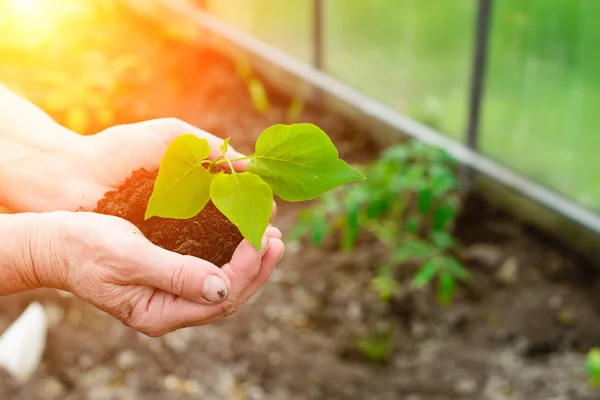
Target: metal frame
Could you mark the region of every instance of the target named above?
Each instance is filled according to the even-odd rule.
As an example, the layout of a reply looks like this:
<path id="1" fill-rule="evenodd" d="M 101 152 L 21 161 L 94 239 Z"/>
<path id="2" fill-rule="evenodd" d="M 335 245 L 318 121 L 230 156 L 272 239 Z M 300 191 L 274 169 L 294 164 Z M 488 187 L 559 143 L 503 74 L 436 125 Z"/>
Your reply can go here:
<path id="1" fill-rule="evenodd" d="M 490 17 L 492 6 L 492 0 L 479 0 L 479 5 L 476 30 L 475 43 L 473 54 L 472 77 L 471 83 L 466 141 L 467 147 L 471 149 L 476 150 L 478 146 L 478 140 L 480 115 L 481 105 L 483 100 L 484 84 L 485 75 Z M 473 180 L 473 172 L 471 168 L 465 167 L 463 171 L 462 179 L 463 183 L 467 189 L 471 189 Z"/>
<path id="2" fill-rule="evenodd" d="M 323 5 L 323 0 L 313 0 L 313 62 L 316 69 L 323 70 Z"/>
<path id="3" fill-rule="evenodd" d="M 353 107 L 366 115 L 386 124 L 397 131 L 430 145 L 442 148 L 464 165 L 482 174 L 540 204 L 572 220 L 596 234 L 600 236 L 600 216 L 575 203 L 570 199 L 541 185 L 487 157 L 478 153 L 467 145 L 455 141 L 443 134 L 405 115 L 324 73 L 313 66 L 303 62 L 285 52 L 225 23 L 209 14 L 188 4 L 166 0 L 156 0 L 183 17 L 195 22 L 207 30 L 279 68 L 298 77 L 330 95 Z M 475 129 L 472 134 L 475 139 L 477 130 Z M 481 101 L 481 93 L 475 97 Z M 483 3 L 490 5 L 488 1 L 482 0 Z"/>

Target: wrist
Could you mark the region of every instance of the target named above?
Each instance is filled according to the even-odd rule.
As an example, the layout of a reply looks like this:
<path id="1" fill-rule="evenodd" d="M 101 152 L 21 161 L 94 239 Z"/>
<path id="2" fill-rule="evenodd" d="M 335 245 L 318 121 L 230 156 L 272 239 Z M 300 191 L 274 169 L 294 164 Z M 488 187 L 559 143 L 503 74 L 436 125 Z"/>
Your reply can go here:
<path id="1" fill-rule="evenodd" d="M 33 222 L 33 216 L 26 214 L 4 214 L 0 216 L 0 249 L 2 250 L 0 261 L 0 294 L 5 295 L 24 291 L 41 287 L 40 282 L 36 275 L 31 262 L 29 251 L 31 239 L 27 232 L 31 229 L 29 227 Z"/>
<path id="2" fill-rule="evenodd" d="M 21 213 L 0 215 L 0 247 L 3 251 L 0 261 L 0 296 L 44 287 L 66 290 L 66 273 L 63 269 L 63 263 L 60 256 L 61 252 L 54 239 L 56 235 L 56 228 L 51 221 L 57 217 L 48 213 Z"/>

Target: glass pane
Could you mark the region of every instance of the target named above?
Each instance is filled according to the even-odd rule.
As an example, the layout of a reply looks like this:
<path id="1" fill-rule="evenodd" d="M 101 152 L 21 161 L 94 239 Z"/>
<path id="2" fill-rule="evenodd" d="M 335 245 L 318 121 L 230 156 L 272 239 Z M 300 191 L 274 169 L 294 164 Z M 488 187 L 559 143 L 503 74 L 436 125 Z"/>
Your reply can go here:
<path id="1" fill-rule="evenodd" d="M 447 0 L 441 1 L 426 0 L 325 0 L 325 48 L 324 55 L 326 69 L 337 77 L 393 107 L 456 138 L 463 138 L 465 130 L 476 2 L 472 0 Z"/>
<path id="2" fill-rule="evenodd" d="M 597 22 L 600 11 L 600 0 L 527 0 L 503 0 L 495 2 L 491 40 L 491 50 L 484 106 L 481 145 L 484 152 L 592 208 L 600 211 L 600 179 L 597 172 L 600 162 L 595 152 L 600 148 L 600 55 L 600 26 Z"/>
<path id="3" fill-rule="evenodd" d="M 207 9 L 216 16 L 239 28 L 243 29 L 307 62 L 312 61 L 312 0 L 297 0 L 293 1 L 273 0 L 207 0 Z"/>

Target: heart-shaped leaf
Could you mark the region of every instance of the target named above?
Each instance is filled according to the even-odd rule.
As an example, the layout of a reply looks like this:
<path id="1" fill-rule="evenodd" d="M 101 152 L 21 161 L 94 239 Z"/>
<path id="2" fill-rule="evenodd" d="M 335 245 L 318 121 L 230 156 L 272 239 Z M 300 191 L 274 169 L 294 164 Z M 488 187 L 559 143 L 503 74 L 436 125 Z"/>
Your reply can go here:
<path id="1" fill-rule="evenodd" d="M 279 124 L 270 127 L 263 131 L 256 142 L 255 153 L 252 160 L 248 165 L 247 170 L 260 176 L 272 189 L 274 194 L 284 200 L 293 202 L 313 199 L 334 188 L 351 182 L 366 179 L 363 175 L 352 168 L 344 161 L 339 158 L 338 151 L 326 133 L 316 126 L 308 123 L 287 125 Z"/>
<path id="2" fill-rule="evenodd" d="M 261 241 L 270 219 L 272 211 L 273 197 L 271 187 L 262 180 L 259 176 L 249 172 L 222 174 L 215 176 L 210 187 L 210 197 L 217 209 L 227 217 L 232 223 L 236 225 L 244 237 L 257 249 L 262 251 Z"/>
<path id="3" fill-rule="evenodd" d="M 210 185 L 213 177 L 202 165 L 202 161 L 208 157 L 211 151 L 210 147 L 207 141 L 190 134 L 186 134 L 178 137 L 170 144 L 161 161 L 157 178 L 145 214 L 145 219 L 155 216 L 166 218 L 185 219 L 194 217 L 201 211 L 210 199 Z"/>

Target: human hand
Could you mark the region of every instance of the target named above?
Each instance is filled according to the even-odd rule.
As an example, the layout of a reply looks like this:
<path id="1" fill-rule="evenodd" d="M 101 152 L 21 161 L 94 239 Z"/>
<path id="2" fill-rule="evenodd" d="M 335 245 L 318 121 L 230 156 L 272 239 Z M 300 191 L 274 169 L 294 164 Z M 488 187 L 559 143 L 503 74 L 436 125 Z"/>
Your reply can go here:
<path id="1" fill-rule="evenodd" d="M 32 211 L 37 212 L 64 210 L 93 209 L 106 192 L 118 188 L 136 169 L 143 168 L 153 171 L 157 169 L 161 159 L 169 144 L 179 135 L 190 133 L 207 140 L 212 150 L 211 158 L 217 158 L 221 153 L 219 147 L 224 140 L 177 119 L 171 118 L 156 119 L 133 124 L 114 126 L 92 136 L 79 136 L 70 131 L 66 133 L 64 127 L 42 118 L 39 123 L 39 130 L 45 135 L 56 138 L 55 142 L 45 143 L 43 150 L 36 147 L 36 142 L 19 143 L 9 142 L 4 145 L 4 150 L 12 152 L 19 151 L 27 155 L 14 161 L 8 170 L 12 172 L 5 176 L 4 183 L 12 188 L 4 205 L 14 212 Z M 242 161 L 234 163 L 235 170 L 242 171 L 246 168 L 247 162 Z M 228 157 L 235 158 L 244 156 L 229 146 Z"/>
<path id="2" fill-rule="evenodd" d="M 135 226 L 120 218 L 87 212 L 54 212 L 28 215 L 29 227 L 24 233 L 29 247 L 21 252 L 28 260 L 17 260 L 14 265 L 32 265 L 32 272 L 22 274 L 38 281 L 29 286 L 50 287 L 69 291 L 131 327 L 149 336 L 156 337 L 180 328 L 211 323 L 235 312 L 265 283 L 283 253 L 284 247 L 278 230 L 269 227 L 263 238 L 264 252 L 259 252 L 246 240 L 241 242 L 229 263 L 220 268 L 204 260 L 167 251 L 150 243 Z"/>
<path id="3" fill-rule="evenodd" d="M 7 294 L 42 286 L 68 290 L 144 333 L 157 336 L 179 327 L 209 323 L 236 310 L 264 284 L 283 252 L 284 245 L 279 239 L 281 232 L 270 226 L 265 234 L 271 238 L 269 247 L 260 258 L 246 240 L 240 244 L 231 261 L 221 269 L 228 292 L 223 302 L 210 304 L 198 297 L 205 278 L 216 267 L 203 260 L 166 251 L 146 240 L 136 227 L 125 220 L 91 213 L 42 213 L 57 210 L 93 209 L 106 191 L 116 188 L 128 178 L 133 171 L 142 167 L 151 170 L 156 168 L 170 142 L 179 135 L 190 132 L 206 139 L 215 151 L 223 140 L 178 120 L 162 119 L 114 127 L 93 136 L 81 136 L 55 123 L 42 111 L 23 99 L 8 92 L 0 90 L 0 170 L 0 203 L 14 212 L 22 212 L 11 217 L 19 219 L 27 215 L 40 216 L 40 220 L 26 235 L 16 238 L 9 224 L 0 225 L 0 231 L 5 228 L 5 234 L 0 234 L 0 249 L 4 249 L 3 261 L 10 266 L 10 254 L 23 242 L 29 246 L 13 258 L 14 271 L 0 270 L 0 294 Z M 24 273 L 26 263 L 18 258 L 28 259 L 34 273 Z M 238 171 L 246 168 L 243 161 L 233 164 Z M 228 155 L 235 157 L 241 156 L 231 148 Z M 41 214 L 22 214 L 28 211 L 41 212 Z M 213 158 L 221 152 L 214 151 Z"/>

